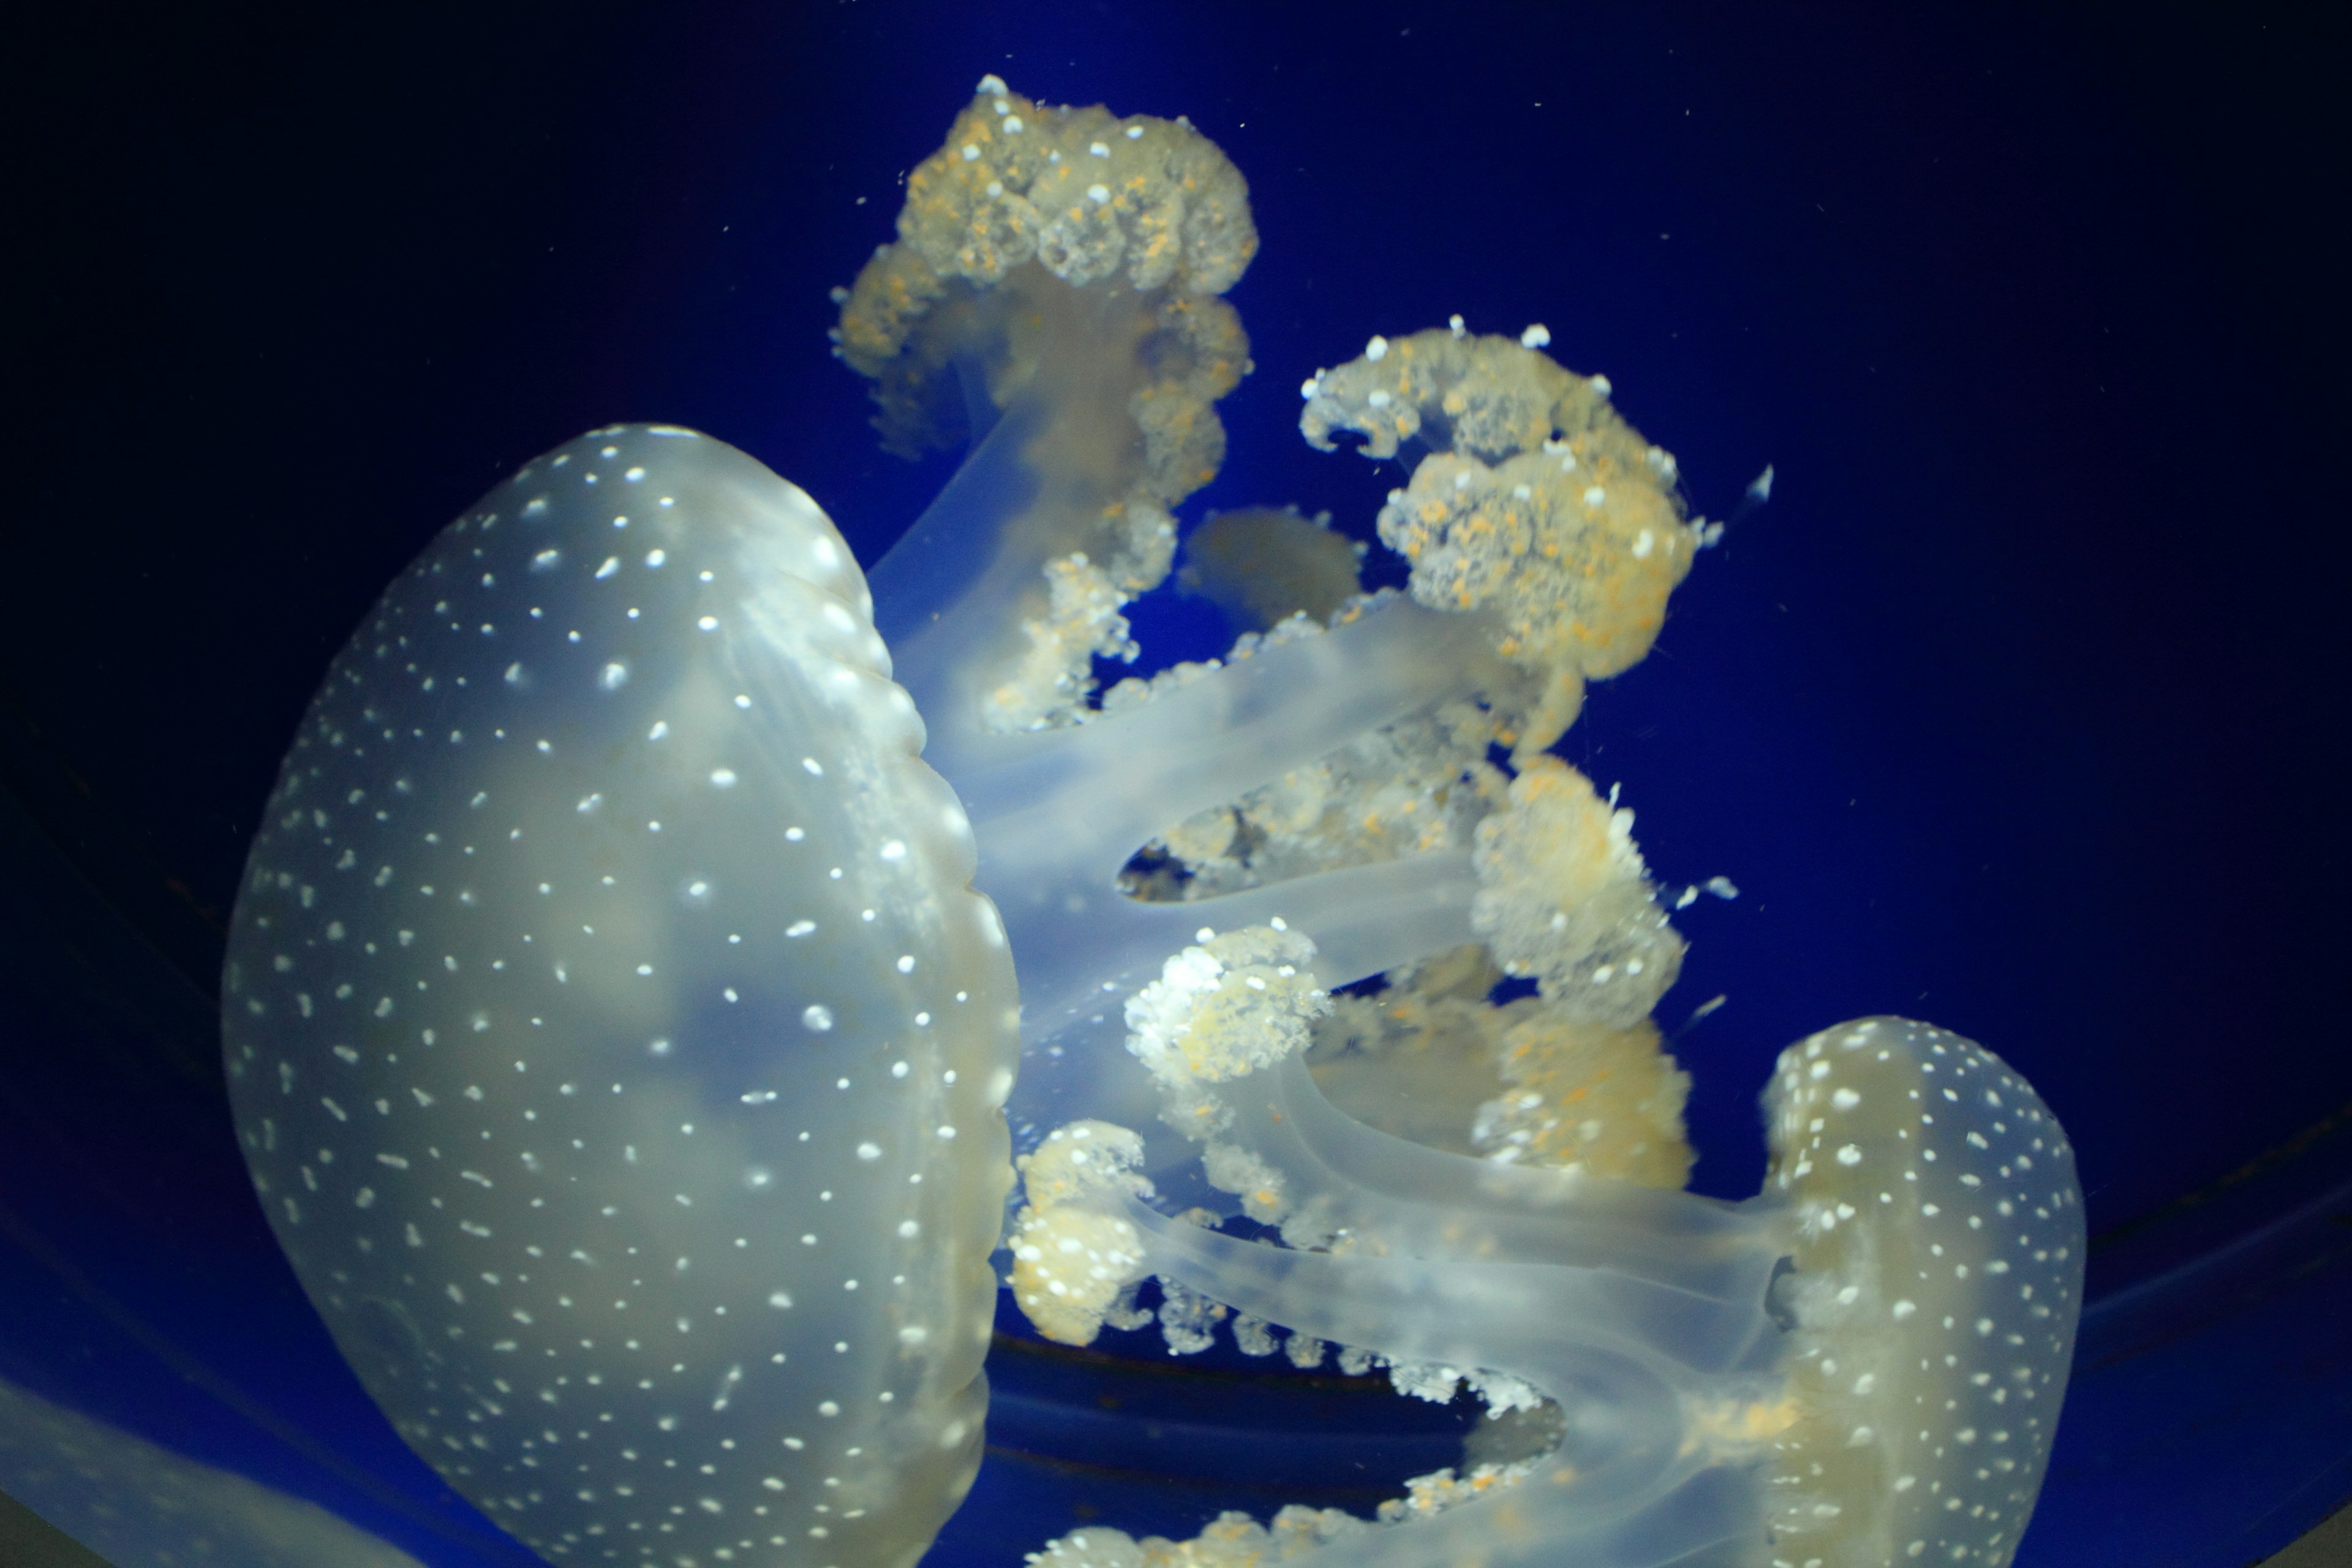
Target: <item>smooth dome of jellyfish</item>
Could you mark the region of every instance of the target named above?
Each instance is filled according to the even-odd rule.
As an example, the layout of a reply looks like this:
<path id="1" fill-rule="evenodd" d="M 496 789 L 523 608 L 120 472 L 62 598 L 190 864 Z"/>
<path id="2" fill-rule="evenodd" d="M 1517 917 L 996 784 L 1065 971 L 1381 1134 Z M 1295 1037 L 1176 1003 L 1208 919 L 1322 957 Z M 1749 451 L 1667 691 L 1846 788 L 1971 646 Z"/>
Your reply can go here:
<path id="1" fill-rule="evenodd" d="M 961 809 L 918 756 L 923 730 L 869 624 L 862 577 L 835 531 L 806 497 L 728 446 L 682 431 L 633 427 L 594 433 L 527 467 L 442 534 L 390 589 L 336 661 L 295 742 L 252 853 L 229 951 L 223 1019 L 239 1134 L 272 1224 L 345 1354 L 406 1440 L 492 1518 L 546 1556 L 671 1562 L 787 1542 L 848 1563 L 911 1563 L 968 1487 L 978 1463 L 994 1283 L 987 1265 L 1007 1180 L 1002 1103 L 1013 1064 L 1012 966 L 992 910 L 968 888 L 973 851 Z"/>
<path id="2" fill-rule="evenodd" d="M 1503 1421 L 1370 1520 L 1303 1508 L 1223 1518 L 1181 1546 L 1097 1526 L 1041 1545 L 1033 1561 L 1076 1568 L 1288 1561 L 1809 1567 L 2009 1561 L 2037 1491 L 2070 1360 L 2083 1258 L 2080 1191 L 2055 1118 L 1996 1057 L 1927 1024 L 1865 1018 L 1790 1047 L 1766 1098 L 1775 1164 L 1764 1193 L 1738 1205 L 1686 1194 L 1685 1077 L 1649 1017 L 1684 952 L 1622 805 L 1549 752 L 1595 681 L 1640 660 L 1712 528 L 1687 514 L 1673 458 L 1525 333 L 1385 336 L 1301 386 L 1305 437 L 1425 452 L 1377 522 L 1412 573 L 1404 592 L 1360 592 L 1357 547 L 1297 512 L 1250 511 L 1209 531 L 1191 578 L 1250 626 L 1227 654 L 1098 689 L 1097 662 L 1138 657 L 1125 606 L 1171 572 L 1178 506 L 1223 460 L 1217 403 L 1251 367 L 1230 289 L 1257 247 L 1242 175 L 1187 123 L 1037 105 L 987 78 L 940 152 L 909 174 L 898 234 L 843 291 L 836 352 L 872 384 L 887 445 L 975 444 L 937 501 L 864 580 L 815 503 L 733 448 L 686 431 L 614 426 L 539 460 L 436 540 L 343 652 L 290 754 L 239 904 L 225 1006 L 239 1132 L 278 1236 L 372 1394 L 449 1482 L 552 1560 L 911 1563 L 968 1488 L 977 1463 L 994 1247 L 1018 1164 L 1003 1284 L 1043 1334 L 1073 1343 L 1154 1321 L 1176 1354 L 1230 1332 L 1244 1352 L 1387 1373 L 1400 1392 L 1444 1401 L 1466 1385 Z"/>

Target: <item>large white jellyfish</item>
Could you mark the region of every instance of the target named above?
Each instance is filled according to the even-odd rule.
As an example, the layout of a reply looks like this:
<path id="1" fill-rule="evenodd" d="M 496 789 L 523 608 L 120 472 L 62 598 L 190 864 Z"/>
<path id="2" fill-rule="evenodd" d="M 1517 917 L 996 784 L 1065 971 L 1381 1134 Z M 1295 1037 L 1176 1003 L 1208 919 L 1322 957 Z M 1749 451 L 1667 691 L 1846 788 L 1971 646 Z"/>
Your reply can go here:
<path id="1" fill-rule="evenodd" d="M 1685 516 L 1673 463 L 1526 333 L 1383 338 L 1303 386 L 1307 439 L 1427 453 L 1378 521 L 1412 571 L 1408 593 L 1360 594 L 1356 546 L 1295 512 L 1233 513 L 1196 531 L 1185 581 L 1255 626 L 1226 657 L 1097 691 L 1096 662 L 1135 656 L 1123 605 L 1170 574 L 1178 504 L 1223 458 L 1215 403 L 1250 367 L 1229 289 L 1256 246 L 1242 176 L 1186 123 L 1037 106 L 992 79 L 908 185 L 898 236 L 843 293 L 839 353 L 872 381 L 894 447 L 978 435 L 958 478 L 867 578 L 811 498 L 717 439 L 656 426 L 598 430 L 525 467 L 428 547 L 339 655 L 288 759 L 238 900 L 224 1028 L 240 1137 L 277 1233 L 348 1358 L 406 1439 L 456 1488 L 551 1562 L 911 1564 L 969 1488 L 979 1462 L 996 1250 L 1020 1154 L 1004 1283 L 1043 1333 L 1074 1342 L 1157 1318 L 1172 1351 L 1231 1331 L 1245 1351 L 1387 1370 L 1401 1391 L 1445 1399 L 1465 1382 L 1498 1417 L 1461 1467 L 1420 1479 L 1374 1522 L 1297 1507 L 1177 1543 L 1095 1527 L 1036 1547 L 1059 1568 L 1260 1563 L 1853 1566 L 2007 1563 L 2032 1510 L 2063 1393 L 2083 1268 L 2080 1196 L 2063 1134 L 2031 1088 L 1984 1049 L 1921 1023 L 1864 1018 L 1790 1047 L 1766 1096 L 1774 1162 L 1764 1193 L 1738 1205 L 1684 1194 L 1683 1078 L 1648 1019 L 1682 955 L 1622 810 L 1547 751 L 1574 721 L 1585 686 L 1641 658 L 1709 530 Z"/>

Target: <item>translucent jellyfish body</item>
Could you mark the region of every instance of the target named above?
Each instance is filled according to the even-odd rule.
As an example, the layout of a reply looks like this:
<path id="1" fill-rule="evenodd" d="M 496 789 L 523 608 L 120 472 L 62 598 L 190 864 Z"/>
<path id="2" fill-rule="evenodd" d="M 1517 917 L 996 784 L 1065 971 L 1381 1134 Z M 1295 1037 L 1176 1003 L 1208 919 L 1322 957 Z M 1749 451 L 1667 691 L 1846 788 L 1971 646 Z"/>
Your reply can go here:
<path id="1" fill-rule="evenodd" d="M 713 1551 L 849 1564 L 912 1563 L 968 1488 L 979 1460 L 995 1241 L 1008 1174 L 1002 1105 L 1014 1068 L 1014 983 L 999 921 L 969 884 L 974 853 L 962 810 L 918 756 L 923 730 L 872 628 L 857 565 L 808 498 L 734 449 L 683 431 L 636 427 L 594 433 L 530 465 L 449 529 L 394 583 L 334 663 L 286 762 L 237 905 L 226 976 L 225 1034 L 239 1135 L 276 1232 L 347 1357 L 408 1442 L 506 1529 L 554 1560 L 710 1562 Z"/>
<path id="2" fill-rule="evenodd" d="M 1097 663 L 1137 656 L 1124 606 L 1170 574 L 1177 504 L 1214 473 L 1225 438 L 1214 405 L 1251 367 L 1229 289 L 1256 249 L 1242 177 L 1188 124 L 1035 105 L 992 77 L 908 186 L 898 235 L 845 291 L 837 352 L 871 382 L 890 446 L 975 438 L 960 472 L 866 581 L 810 499 L 723 444 L 683 431 L 614 427 L 538 460 L 441 536 L 343 650 L 290 753 L 239 903 L 225 1005 L 238 1130 L 281 1240 L 372 1394 L 452 1484 L 551 1560 L 908 1564 L 972 1479 L 997 1238 L 1017 1149 L 1023 1182 L 1005 1281 L 1041 1332 L 1075 1342 L 1156 1314 L 1171 1350 L 1198 1350 L 1228 1322 L 1244 1352 L 1387 1368 L 1401 1391 L 1526 1415 L 1525 1441 L 1414 1481 L 1375 1523 L 1310 1509 L 1224 1519 L 1182 1546 L 1096 1527 L 1044 1545 L 1036 1560 L 1072 1568 L 1270 1561 L 1778 1568 L 2008 1561 L 2038 1488 L 2071 1353 L 2083 1241 L 2071 1154 L 2047 1107 L 1990 1053 L 1923 1024 L 1863 1019 L 1791 1047 L 1767 1097 L 1776 1163 L 1765 1194 L 1736 1205 L 1684 1194 L 1683 1077 L 1648 1016 L 1683 957 L 1623 806 L 1545 751 L 1575 720 L 1585 688 L 1643 657 L 1709 528 L 1686 516 L 1674 461 L 1613 412 L 1609 387 L 1537 353 L 1547 334 L 1384 337 L 1301 386 L 1307 438 L 1428 450 L 1377 522 L 1412 570 L 1405 593 L 1358 593 L 1355 547 L 1297 513 L 1255 513 L 1211 529 L 1188 580 L 1254 623 L 1226 654 L 1098 690 Z"/>
<path id="3" fill-rule="evenodd" d="M 1769 1095 L 1775 1162 L 1763 1194 L 1740 1205 L 1562 1171 L 1501 1166 L 1391 1138 L 1332 1110 L 1297 1057 L 1207 1088 L 1226 1146 L 1249 1152 L 1258 1218 L 1280 1222 L 1284 1247 L 1227 1236 L 1153 1208 L 1139 1142 L 1101 1122 L 1065 1127 L 1024 1163 L 1030 1187 L 1015 1290 L 1087 1281 L 1031 1309 L 1043 1329 L 1069 1339 L 1072 1314 L 1151 1274 L 1253 1321 L 1379 1354 L 1401 1387 L 1442 1399 L 1465 1380 L 1496 1409 L 1554 1405 L 1557 1433 L 1540 1451 L 1432 1479 L 1385 1513 L 1390 1528 L 1280 1557 L 1393 1564 L 1590 1563 L 1609 1567 L 2008 1563 L 2037 1496 L 2070 1364 L 2084 1256 L 2083 1214 L 2069 1145 L 2044 1104 L 1990 1052 L 1932 1026 L 1882 1017 L 1829 1029 L 1785 1052 Z M 1124 1537 L 1098 1528 L 1049 1547 L 1045 1563 L 1119 1564 Z"/>
<path id="4" fill-rule="evenodd" d="M 1605 378 L 1574 376 L 1518 341 L 1451 328 L 1388 339 L 1302 384 L 1302 434 L 1319 447 L 1349 430 L 1374 458 L 1427 449 L 1379 516 L 1380 537 L 1412 564 L 1406 595 L 1350 595 L 1349 552 L 1296 515 L 1213 527 L 1191 578 L 1256 623 L 1226 657 L 1095 691 L 1095 660 L 1135 657 L 1122 606 L 1169 568 L 1160 518 L 1202 476 L 1156 459 L 1165 429 L 1215 430 L 1219 375 L 1171 373 L 1234 360 L 1240 326 L 1216 295 L 1238 276 L 1238 190 L 1184 129 L 1037 106 L 989 79 L 939 154 L 911 175 L 899 233 L 843 295 L 842 354 L 874 383 L 885 437 L 906 446 L 952 384 L 982 439 L 936 504 L 874 572 L 878 621 L 930 726 L 929 756 L 972 811 L 982 886 L 1003 909 L 1024 989 L 1024 1068 L 1010 1107 L 1024 1183 L 1009 1284 L 1041 1332 L 1074 1342 L 1150 1320 L 1137 1287 L 1157 1276 L 1162 1333 L 1181 1354 L 1229 1321 L 1244 1349 L 1387 1365 L 1399 1388 L 1441 1399 L 1466 1381 L 1496 1410 L 1544 1408 L 1558 1430 L 1502 1463 L 1423 1479 L 1380 1533 L 1289 1510 L 1266 1527 L 1233 1515 L 1191 1543 L 1134 1542 L 1102 1526 L 1051 1544 L 1038 1560 L 1068 1565 L 1280 1560 L 1831 1565 L 2008 1560 L 2032 1505 L 2067 1371 L 2082 1258 L 2079 1199 L 2063 1136 L 2031 1090 L 1979 1047 L 1920 1024 L 1866 1019 L 1793 1047 L 1771 1093 L 1776 1184 L 1743 1206 L 1664 1191 L 1687 1173 L 1679 1075 L 1647 1017 L 1683 955 L 1619 804 L 1544 752 L 1575 719 L 1585 687 L 1641 659 L 1710 528 L 1685 516 L 1674 460 L 1615 414 Z M 1065 264 L 1035 223 L 1181 213 L 1192 184 L 1214 194 L 1202 263 L 1135 275 Z M 1424 1148 L 1335 1111 L 1317 1074 L 1375 1108 L 1383 1083 L 1455 1079 L 1419 1122 Z M 1023 194 L 1118 147 L 1112 134 L 1170 151 L 1063 213 Z M 1340 1009 L 1328 988 L 1387 972 L 1389 989 Z M 1509 973 L 1537 994 L 1497 1005 L 1486 991 Z M 1307 1050 L 1327 1016 L 1352 1056 Z"/>

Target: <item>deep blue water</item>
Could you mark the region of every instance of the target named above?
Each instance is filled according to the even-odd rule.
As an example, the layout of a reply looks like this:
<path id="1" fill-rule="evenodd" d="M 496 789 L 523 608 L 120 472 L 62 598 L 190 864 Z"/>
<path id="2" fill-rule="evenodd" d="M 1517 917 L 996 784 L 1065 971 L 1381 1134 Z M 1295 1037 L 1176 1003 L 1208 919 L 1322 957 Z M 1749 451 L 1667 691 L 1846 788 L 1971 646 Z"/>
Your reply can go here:
<path id="1" fill-rule="evenodd" d="M 2344 617 L 2335 559 L 2347 437 L 2342 25 L 2287 5 L 2192 23 L 2120 10 L 2056 19 L 1923 8 L 686 6 L 561 12 L 283 11 L 41 21 L 17 64 L 10 501 L 0 667 L 6 740 L 0 973 L 0 1381 L 324 1504 L 436 1565 L 519 1561 L 403 1449 L 347 1375 L 267 1237 L 230 1141 L 209 1016 L 221 918 L 278 756 L 327 658 L 386 579 L 449 517 L 523 458 L 601 422 L 660 418 L 724 436 L 810 490 L 870 562 L 950 471 L 876 450 L 862 385 L 826 354 L 827 291 L 888 236 L 898 182 L 990 69 L 1031 96 L 1192 118 L 1248 175 L 1264 248 L 1235 292 L 1259 370 L 1222 408 L 1234 441 L 1225 474 L 1184 509 L 1294 501 L 1361 534 L 1397 472 L 1297 440 L 1297 384 L 1381 331 L 1548 323 L 1562 363 L 1611 375 L 1621 410 L 1679 458 L 1695 505 L 1720 516 L 1769 461 L 1775 498 L 1698 563 L 1650 660 L 1597 692 L 1565 749 L 1602 784 L 1620 781 L 1662 881 L 1730 874 L 1745 896 L 1687 912 L 1692 957 L 1661 1021 L 1730 998 L 1682 1038 L 1702 1191 L 1744 1196 L 1762 1169 L 1754 1099 L 1780 1047 L 1836 1018 L 1903 1011 L 1982 1039 L 2033 1079 L 2078 1143 L 2095 1238 L 2084 1353 L 2039 1521 L 2020 1562 L 2231 1568 L 2276 1548 L 2352 1492 L 2352 1355 L 2330 1329 L 2352 1303 L 2352 1054 L 2341 1048 Z M 933 1560 L 997 1564 L 1084 1519 L 1188 1533 L 1206 1513 L 1297 1497 L 1244 1435 L 1380 1421 L 1363 1389 L 1269 1382 L 1256 1363 L 1081 1365 L 1014 1345 L 997 1357 L 996 1458 Z M 1430 1465 L 1428 1421 L 1392 1436 L 1345 1501 Z M 1234 1428 L 1219 1456 L 1160 1436 L 1172 1422 Z"/>

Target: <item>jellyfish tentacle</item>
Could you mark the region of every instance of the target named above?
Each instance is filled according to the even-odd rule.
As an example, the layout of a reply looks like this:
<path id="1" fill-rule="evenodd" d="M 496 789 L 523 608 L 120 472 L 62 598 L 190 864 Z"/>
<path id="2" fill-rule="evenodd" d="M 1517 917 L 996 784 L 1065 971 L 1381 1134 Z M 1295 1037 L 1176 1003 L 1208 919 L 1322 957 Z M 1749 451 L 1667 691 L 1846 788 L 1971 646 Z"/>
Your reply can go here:
<path id="1" fill-rule="evenodd" d="M 875 624 L 892 652 L 893 677 L 915 697 L 939 742 L 979 731 L 977 704 L 955 700 L 972 677 L 973 661 L 1007 639 L 1006 604 L 1034 584 L 1045 557 L 1040 550 L 1017 551 L 1001 544 L 975 549 L 974 541 L 1007 541 L 1007 521 L 1032 503 L 1038 480 L 1022 455 L 1044 414 L 1032 404 L 1009 410 L 964 458 L 953 476 L 895 545 L 875 563 L 866 579 L 875 595 Z"/>
<path id="2" fill-rule="evenodd" d="M 1432 1258 L 1303 1251 L 1236 1237 L 1168 1218 L 1130 1198 L 1126 1215 L 1147 1237 L 1150 1259 L 1158 1271 L 1241 1311 L 1329 1341 L 1372 1349 L 1394 1360 L 1491 1369 L 1522 1376 L 1548 1390 L 1585 1353 L 1631 1359 L 1664 1378 L 1696 1389 L 1697 1373 L 1734 1366 L 1768 1321 L 1761 1289 L 1741 1300 L 1713 1299 L 1634 1277 L 1602 1265 L 1491 1261 L 1444 1254 Z"/>
<path id="3" fill-rule="evenodd" d="M 1103 714 L 1073 728 L 998 736 L 935 726 L 927 759 L 956 785 L 983 842 L 983 855 L 1029 873 L 1083 861 L 1115 871 L 1140 845 L 1199 810 L 1226 802 L 1388 722 L 1478 689 L 1483 632 L 1476 617 L 1446 615 L 1391 600 L 1323 635 L 1265 647 L 1135 707 Z"/>
<path id="4" fill-rule="evenodd" d="M 1572 1562 L 1633 1565 L 1686 1562 L 1707 1548 L 1723 1548 L 1722 1563 L 1739 1563 L 1763 1535 L 1754 1463 L 1721 1465 L 1692 1434 L 1692 1412 L 1710 1401 L 1745 1394 L 1748 1381 L 1712 1365 L 1717 1346 L 1752 1341 L 1764 1322 L 1759 1302 L 1712 1303 L 1601 1268 L 1344 1256 L 1289 1251 L 1171 1221 L 1130 1198 L 1125 1214 L 1146 1239 L 1149 1260 L 1163 1276 L 1238 1310 L 1323 1338 L 1377 1351 L 1394 1362 L 1492 1369 L 1522 1377 L 1562 1405 L 1565 1428 L 1559 1447 L 1525 1465 L 1531 1477 L 1407 1530 L 1378 1531 L 1311 1555 L 1411 1568 L 1456 1562 L 1466 1548 L 1488 1563 Z"/>
<path id="5" fill-rule="evenodd" d="M 1201 929 L 1237 929 L 1278 918 L 1313 936 L 1319 947 L 1316 972 L 1328 984 L 1346 984 L 1470 940 L 1467 909 L 1476 888 L 1465 854 L 1434 854 L 1313 874 L 1273 886 L 1193 902 L 1153 902 L 1129 899 L 1114 889 L 1064 882 L 1028 883 L 999 904 L 1013 942 L 1033 960 L 1023 973 L 1024 1011 L 1033 1037 L 1054 1033 L 1060 1020 L 1097 1012 L 1107 993 L 1124 994 L 1156 974 L 1167 954 L 1191 942 Z"/>
<path id="6" fill-rule="evenodd" d="M 1769 1215 L 1752 1201 L 1743 1205 L 1553 1169 L 1501 1165 L 1415 1144 L 1353 1121 L 1328 1104 L 1301 1058 L 1274 1068 L 1265 1095 L 1229 1094 L 1235 1120 L 1224 1137 L 1244 1143 L 1292 1179 L 1297 1202 L 1319 1201 L 1317 1226 L 1346 1229 L 1352 1246 L 1431 1257 L 1464 1256 L 1526 1263 L 1611 1268 L 1645 1280 L 1719 1300 L 1759 1300 L 1787 1244 Z"/>
<path id="7" fill-rule="evenodd" d="M 1469 913 L 1478 885 L 1467 853 L 1438 852 L 1314 873 L 1265 887 L 1178 905 L 1217 930 L 1260 924 L 1277 917 L 1307 934 L 1317 944 L 1316 973 L 1328 984 L 1344 984 L 1367 978 L 1471 941 Z"/>

